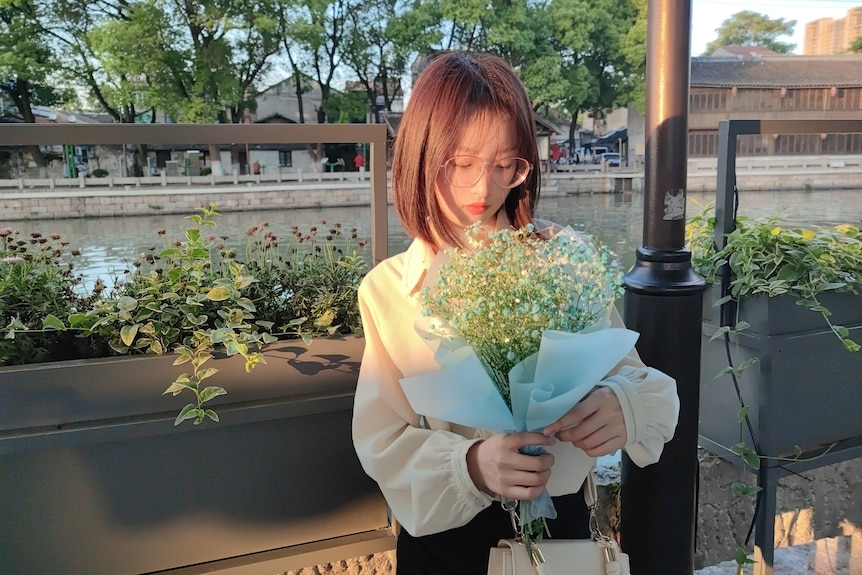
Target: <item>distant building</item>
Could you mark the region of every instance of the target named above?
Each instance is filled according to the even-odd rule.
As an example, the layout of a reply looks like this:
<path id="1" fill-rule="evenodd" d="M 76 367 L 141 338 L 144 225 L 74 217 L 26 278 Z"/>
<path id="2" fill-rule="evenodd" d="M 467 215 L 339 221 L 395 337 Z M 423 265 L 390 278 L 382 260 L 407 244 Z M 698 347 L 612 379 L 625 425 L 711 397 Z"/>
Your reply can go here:
<path id="1" fill-rule="evenodd" d="M 862 35 L 862 5 L 847 10 L 845 17 L 837 19 L 829 18 L 822 18 L 805 24 L 803 48 L 803 55 L 834 55 L 847 53 L 854 41 Z"/>
<path id="2" fill-rule="evenodd" d="M 764 47 L 758 46 L 722 46 L 714 50 L 710 56 L 715 57 L 736 57 L 740 59 L 747 59 L 770 56 L 779 56 L 780 54 Z"/>
<path id="3" fill-rule="evenodd" d="M 255 98 L 255 112 L 252 116 L 253 121 L 264 119 L 268 120 L 279 117 L 293 123 L 318 123 L 318 113 L 322 100 L 322 92 L 319 84 L 308 76 L 302 76 L 302 121 L 300 117 L 300 103 L 296 91 L 296 85 L 292 76 L 265 89 Z"/>
<path id="4" fill-rule="evenodd" d="M 689 119 L 689 157 L 717 156 L 718 122 L 727 119 L 845 119 L 862 120 L 862 55 L 826 56 L 784 55 L 746 58 L 732 57 L 696 57 L 691 60 Z M 823 134 L 794 135 L 772 134 L 741 136 L 738 142 L 738 154 L 743 155 L 787 155 L 862 154 L 862 134 Z"/>

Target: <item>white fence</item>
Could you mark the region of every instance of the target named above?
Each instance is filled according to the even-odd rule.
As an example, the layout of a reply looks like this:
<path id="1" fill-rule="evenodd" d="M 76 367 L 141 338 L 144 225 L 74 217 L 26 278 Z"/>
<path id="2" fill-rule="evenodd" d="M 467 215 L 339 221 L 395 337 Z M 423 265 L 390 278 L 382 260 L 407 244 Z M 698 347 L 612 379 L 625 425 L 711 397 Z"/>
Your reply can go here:
<path id="1" fill-rule="evenodd" d="M 810 156 L 740 156 L 736 158 L 736 172 L 742 171 L 761 170 L 814 169 L 836 169 L 849 168 L 859 170 L 862 166 L 862 156 L 848 155 L 814 155 Z M 690 158 L 688 164 L 689 172 L 716 171 L 718 158 Z"/>
<path id="2" fill-rule="evenodd" d="M 164 170 L 159 176 L 139 177 L 119 177 L 109 176 L 102 178 L 80 176 L 76 178 L 24 178 L 0 180 L 0 190 L 19 190 L 38 189 L 42 190 L 100 188 L 130 188 L 178 186 L 206 186 L 279 183 L 288 182 L 369 182 L 369 173 L 364 171 L 342 172 L 318 172 L 304 173 L 300 170 L 291 172 L 247 175 L 241 175 L 235 172 L 230 175 L 217 176 L 213 175 L 199 176 L 168 176 Z"/>

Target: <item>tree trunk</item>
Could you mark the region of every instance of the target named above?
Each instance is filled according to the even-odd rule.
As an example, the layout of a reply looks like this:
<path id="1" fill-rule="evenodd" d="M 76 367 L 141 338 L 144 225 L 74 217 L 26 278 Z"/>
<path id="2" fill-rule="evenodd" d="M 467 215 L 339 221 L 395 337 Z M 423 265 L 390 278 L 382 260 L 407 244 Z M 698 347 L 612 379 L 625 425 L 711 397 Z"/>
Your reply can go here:
<path id="1" fill-rule="evenodd" d="M 32 104 L 30 100 L 30 94 L 29 81 L 18 79 L 14 83 L 14 88 L 4 90 L 9 94 L 25 121 L 32 124 L 36 123 L 35 116 L 32 110 Z M 39 172 L 37 177 L 44 178 L 46 174 L 47 163 L 38 144 L 30 146 L 25 146 L 24 149 L 29 153 Z"/>
<path id="2" fill-rule="evenodd" d="M 577 128 L 577 124 L 578 110 L 575 110 L 572 115 L 572 120 L 569 127 L 568 141 L 569 145 L 570 152 L 574 155 L 576 149 L 575 136 Z"/>
<path id="3" fill-rule="evenodd" d="M 215 176 L 221 176 L 225 174 L 222 163 L 218 144 L 209 144 L 208 148 L 211 164 L 211 173 Z"/>

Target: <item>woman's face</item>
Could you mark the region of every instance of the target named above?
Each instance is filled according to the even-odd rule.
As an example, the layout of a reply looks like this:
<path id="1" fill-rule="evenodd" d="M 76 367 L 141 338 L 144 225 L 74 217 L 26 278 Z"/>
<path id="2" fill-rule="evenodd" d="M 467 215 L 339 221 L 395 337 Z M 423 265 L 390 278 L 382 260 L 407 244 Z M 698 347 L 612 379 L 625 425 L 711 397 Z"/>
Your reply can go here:
<path id="1" fill-rule="evenodd" d="M 497 184 L 510 176 L 515 168 L 510 159 L 518 155 L 512 123 L 502 115 L 483 112 L 475 116 L 467 126 L 460 141 L 447 157 L 448 163 L 439 168 L 435 182 L 435 194 L 443 215 L 452 223 L 459 227 L 464 228 L 476 222 L 482 222 L 494 226 L 496 213 L 501 209 L 511 189 Z M 473 180 L 477 175 L 479 179 L 470 185 L 463 185 Z M 452 181 L 461 185 L 453 185 Z"/>

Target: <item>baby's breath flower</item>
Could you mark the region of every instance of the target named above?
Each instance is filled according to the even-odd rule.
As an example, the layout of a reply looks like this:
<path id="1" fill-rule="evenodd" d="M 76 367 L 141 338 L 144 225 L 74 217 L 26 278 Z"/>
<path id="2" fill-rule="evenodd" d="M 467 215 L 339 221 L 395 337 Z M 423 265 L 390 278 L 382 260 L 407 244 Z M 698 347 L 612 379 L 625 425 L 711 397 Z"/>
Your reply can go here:
<path id="1" fill-rule="evenodd" d="M 487 233 L 487 238 L 480 238 L 478 224 L 466 228 L 465 249 L 453 248 L 447 251 L 448 259 L 440 268 L 438 280 L 433 289 L 425 288 L 422 293 L 423 313 L 440 317 L 472 347 L 495 382 L 503 398 L 509 403 L 508 374 L 512 367 L 537 351 L 544 331 L 548 329 L 575 332 L 592 325 L 605 316 L 616 298 L 621 295 L 622 270 L 608 247 L 595 244 L 591 238 L 564 231 L 546 240 L 535 234 L 532 225 L 516 230 L 504 230 Z M 438 326 L 433 331 L 439 335 L 452 335 Z"/>

